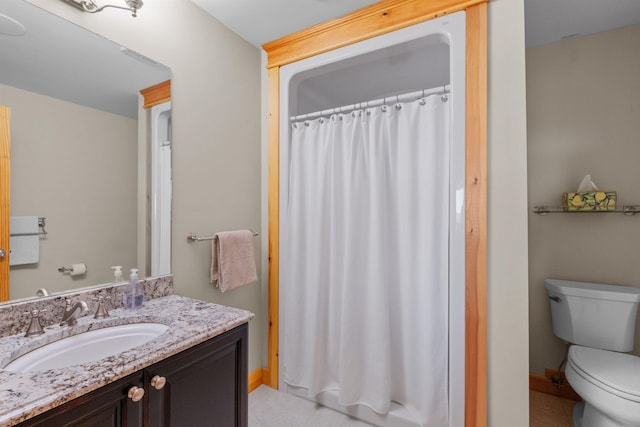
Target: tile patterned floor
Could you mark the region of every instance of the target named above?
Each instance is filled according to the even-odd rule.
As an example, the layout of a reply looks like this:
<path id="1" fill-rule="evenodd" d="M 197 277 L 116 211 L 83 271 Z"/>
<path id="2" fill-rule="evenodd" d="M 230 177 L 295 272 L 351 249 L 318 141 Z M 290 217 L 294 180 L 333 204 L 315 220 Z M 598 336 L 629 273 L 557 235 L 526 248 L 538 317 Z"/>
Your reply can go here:
<path id="1" fill-rule="evenodd" d="M 279 392 L 263 385 L 254 390 L 249 396 L 249 427 L 370 427 L 370 425 L 300 398 Z M 569 400 L 538 392 L 530 391 L 530 427 L 572 427 L 571 412 L 575 401 Z"/>
<path id="2" fill-rule="evenodd" d="M 371 427 L 368 424 L 321 406 L 310 401 L 277 391 L 266 386 L 262 385 L 249 394 L 249 427 Z"/>
<path id="3" fill-rule="evenodd" d="M 571 418 L 572 411 L 575 401 L 561 398 L 547 394 L 534 391 L 530 391 L 530 427 L 572 427 L 573 425 Z"/>

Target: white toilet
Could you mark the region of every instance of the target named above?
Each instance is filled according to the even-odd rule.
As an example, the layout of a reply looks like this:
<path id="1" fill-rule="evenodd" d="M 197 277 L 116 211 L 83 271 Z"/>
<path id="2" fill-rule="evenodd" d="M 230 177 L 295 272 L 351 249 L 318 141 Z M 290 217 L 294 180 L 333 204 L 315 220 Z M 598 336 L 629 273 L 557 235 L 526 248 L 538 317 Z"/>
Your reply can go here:
<path id="1" fill-rule="evenodd" d="M 549 294 L 554 335 L 574 345 L 570 347 L 565 372 L 570 385 L 584 400 L 584 404 L 576 404 L 573 413 L 574 427 L 640 427 L 640 357 L 622 353 L 633 350 L 636 319 L 640 297 L 640 288 L 546 279 L 545 284 Z"/>

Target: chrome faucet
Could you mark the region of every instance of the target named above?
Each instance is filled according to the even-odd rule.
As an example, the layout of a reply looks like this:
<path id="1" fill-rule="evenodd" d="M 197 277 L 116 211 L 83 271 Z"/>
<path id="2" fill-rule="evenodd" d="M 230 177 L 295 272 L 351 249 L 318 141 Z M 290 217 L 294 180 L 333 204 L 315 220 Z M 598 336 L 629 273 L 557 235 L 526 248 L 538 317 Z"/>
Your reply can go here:
<path id="1" fill-rule="evenodd" d="M 77 322 L 77 315 L 81 314 L 89 310 L 88 306 L 85 301 L 80 301 L 72 305 L 71 300 L 65 298 L 65 310 L 61 322 L 61 326 L 74 326 Z M 80 311 L 76 313 L 79 309 Z"/>

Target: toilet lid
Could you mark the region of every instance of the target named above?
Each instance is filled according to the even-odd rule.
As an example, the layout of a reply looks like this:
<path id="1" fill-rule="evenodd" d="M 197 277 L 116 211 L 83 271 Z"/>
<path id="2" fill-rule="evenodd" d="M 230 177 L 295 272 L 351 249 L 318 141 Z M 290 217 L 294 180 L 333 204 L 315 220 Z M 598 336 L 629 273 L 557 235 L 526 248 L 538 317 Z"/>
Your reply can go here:
<path id="1" fill-rule="evenodd" d="M 574 345 L 569 350 L 569 360 L 585 379 L 621 397 L 635 401 L 640 402 L 640 357 L 635 356 L 628 354 L 585 347 Z"/>

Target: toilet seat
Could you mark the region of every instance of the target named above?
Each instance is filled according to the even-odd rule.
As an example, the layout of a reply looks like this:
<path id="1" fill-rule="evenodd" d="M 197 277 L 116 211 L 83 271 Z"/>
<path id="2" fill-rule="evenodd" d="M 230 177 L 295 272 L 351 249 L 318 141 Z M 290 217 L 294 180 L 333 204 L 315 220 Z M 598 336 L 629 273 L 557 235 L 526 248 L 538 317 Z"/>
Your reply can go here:
<path id="1" fill-rule="evenodd" d="M 631 401 L 640 403 L 640 357 L 622 353 L 574 345 L 569 348 L 568 362 L 575 371 L 588 382 L 617 396 Z"/>

